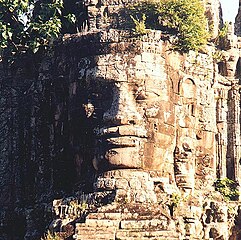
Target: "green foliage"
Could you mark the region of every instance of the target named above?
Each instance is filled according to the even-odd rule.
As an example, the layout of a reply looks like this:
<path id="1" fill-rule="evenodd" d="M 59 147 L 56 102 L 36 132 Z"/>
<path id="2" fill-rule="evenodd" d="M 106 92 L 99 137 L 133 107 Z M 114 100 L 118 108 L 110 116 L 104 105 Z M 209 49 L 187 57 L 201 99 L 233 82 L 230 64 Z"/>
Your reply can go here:
<path id="1" fill-rule="evenodd" d="M 204 13 L 204 7 L 201 0 L 144 0 L 139 3 L 129 8 L 132 15 L 136 15 L 138 19 L 141 14 L 145 14 L 146 18 L 146 24 L 147 28 L 155 29 L 159 29 L 171 34 L 175 36 L 175 49 L 183 52 L 187 52 L 190 50 L 199 50 L 203 45 L 207 43 L 208 33 L 206 28 L 207 24 L 207 20 Z"/>
<path id="2" fill-rule="evenodd" d="M 144 13 L 142 16 L 142 20 L 136 19 L 132 16 L 131 17 L 131 18 L 133 21 L 135 25 L 134 34 L 139 35 L 145 35 L 147 33 L 146 24 L 145 26 L 146 17 Z"/>
<path id="3" fill-rule="evenodd" d="M 213 54 L 212 52 L 213 61 L 216 63 L 223 61 L 224 57 L 224 55 L 222 51 L 220 50 L 216 50 Z"/>
<path id="4" fill-rule="evenodd" d="M 227 38 L 228 33 L 229 23 L 227 22 L 226 21 L 221 29 L 219 29 L 218 35 L 214 41 L 217 46 L 221 49 L 223 50 L 227 50 L 229 47 L 229 42 Z"/>
<path id="5" fill-rule="evenodd" d="M 181 202 L 185 201 L 180 193 L 172 193 L 168 199 L 165 203 L 168 207 L 170 211 L 171 216 L 173 216 L 175 211 L 179 206 Z"/>
<path id="6" fill-rule="evenodd" d="M 229 216 L 235 216 L 237 213 L 237 211 L 234 206 L 232 206 L 228 205 L 228 212 Z"/>
<path id="7" fill-rule="evenodd" d="M 171 195 L 170 202 L 173 207 L 178 207 L 178 206 L 182 200 L 182 199 L 181 195 L 174 193 Z"/>
<path id="8" fill-rule="evenodd" d="M 224 198 L 224 199 L 228 201 L 233 200 L 237 200 L 239 196 L 239 192 L 237 188 L 237 183 L 234 181 L 228 178 L 223 178 L 225 179 L 219 179 L 214 183 L 215 189 L 215 190 L 220 192 Z"/>
<path id="9" fill-rule="evenodd" d="M 60 16 L 63 5 L 63 0 L 36 1 L 32 0 L 0 0 L 0 48 L 2 51 L 6 48 L 14 54 L 18 52 L 31 50 L 36 53 L 40 45 L 45 45 L 49 43 L 54 37 L 57 37 L 60 32 L 61 26 Z"/>
<path id="10" fill-rule="evenodd" d="M 218 37 L 221 38 L 225 38 L 227 36 L 229 23 L 227 22 L 225 22 L 223 27 L 219 30 Z"/>
<path id="11" fill-rule="evenodd" d="M 47 234 L 45 234 L 43 238 L 40 239 L 43 240 L 62 240 L 64 239 L 57 234 L 58 233 L 53 233 L 49 231 L 48 230 Z"/>
<path id="12" fill-rule="evenodd" d="M 72 206 L 74 208 L 81 210 L 82 212 L 86 210 L 87 208 L 88 210 L 88 204 L 84 201 L 80 203 L 77 203 L 79 202 L 74 200 L 70 202 L 70 206 Z"/>
<path id="13" fill-rule="evenodd" d="M 132 21 L 134 17 L 136 19 L 141 19 L 144 14 L 145 17 L 145 23 L 148 28 L 153 29 L 160 29 L 160 25 L 158 20 L 159 12 L 158 14 L 159 5 L 159 1 L 151 0 L 142 0 L 144 1 L 140 1 L 138 4 L 132 5 L 129 8 L 129 13 L 131 16 Z"/>
<path id="14" fill-rule="evenodd" d="M 56 39 L 61 33 L 63 26 L 63 21 L 65 25 L 70 24 L 74 24 L 76 20 L 75 15 L 69 12 L 65 15 L 63 12 L 64 7 L 64 0 L 0 0 L 0 57 L 12 57 L 20 53 L 36 53 L 40 48 L 44 49 Z"/>

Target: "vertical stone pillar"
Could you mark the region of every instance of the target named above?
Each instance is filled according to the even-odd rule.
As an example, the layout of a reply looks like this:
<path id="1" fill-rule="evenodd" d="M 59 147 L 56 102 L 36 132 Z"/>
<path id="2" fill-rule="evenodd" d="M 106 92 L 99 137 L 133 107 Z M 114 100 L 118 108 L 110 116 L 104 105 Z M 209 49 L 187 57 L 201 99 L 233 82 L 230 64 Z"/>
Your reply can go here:
<path id="1" fill-rule="evenodd" d="M 86 7 L 87 5 L 88 17 L 88 30 L 95 30 L 97 28 L 96 19 L 96 18 L 98 14 L 98 7 L 97 9 L 98 0 L 86 0 L 85 3 Z"/>
<path id="2" fill-rule="evenodd" d="M 217 168 L 217 177 L 220 178 L 225 178 L 227 175 L 226 166 L 226 162 L 227 142 L 227 96 L 225 89 L 217 89 L 217 94 L 216 99 L 217 97 L 216 106 L 216 117 L 217 131 L 218 131 L 216 135 L 217 147 L 217 164 L 216 162 Z"/>
<path id="3" fill-rule="evenodd" d="M 239 8 L 238 13 L 235 19 L 235 33 L 237 36 L 241 36 L 241 0 L 239 0 Z"/>
<path id="4" fill-rule="evenodd" d="M 192 192 L 194 188 L 195 182 L 195 176 L 196 146 L 197 142 L 195 133 L 196 125 L 196 102 L 197 88 L 193 79 L 187 78 L 179 81 L 179 92 L 182 104 L 179 110 L 180 114 L 179 118 L 177 122 L 176 137 L 176 145 L 174 153 L 174 170 L 176 183 L 179 188 L 185 191 Z"/>
<path id="5" fill-rule="evenodd" d="M 220 23 L 220 1 L 218 0 L 208 0 L 204 1 L 206 12 L 205 13 L 208 20 L 208 27 L 211 34 L 211 38 L 214 38 L 218 36 L 218 31 Z"/>
<path id="6" fill-rule="evenodd" d="M 228 94 L 228 116 L 227 120 L 228 130 L 228 138 L 227 159 L 227 177 L 236 181 L 239 182 L 240 178 L 241 178 L 240 173 L 239 164 L 240 166 L 240 111 L 240 98 L 239 89 L 238 85 L 233 83 L 233 85 L 229 91 Z"/>

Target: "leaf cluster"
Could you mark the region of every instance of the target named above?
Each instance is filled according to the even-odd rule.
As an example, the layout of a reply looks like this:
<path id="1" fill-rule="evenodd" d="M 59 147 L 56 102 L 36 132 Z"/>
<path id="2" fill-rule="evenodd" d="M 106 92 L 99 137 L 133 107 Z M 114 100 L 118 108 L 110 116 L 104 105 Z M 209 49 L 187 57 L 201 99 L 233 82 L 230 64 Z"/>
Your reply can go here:
<path id="1" fill-rule="evenodd" d="M 225 50 L 229 49 L 229 44 L 230 44 L 227 37 L 228 37 L 229 22 L 225 22 L 221 28 L 219 30 L 218 35 L 214 41 L 215 43 L 220 49 Z"/>
<path id="2" fill-rule="evenodd" d="M 42 240 L 62 240 L 64 239 L 57 234 L 58 233 L 53 233 L 50 231 L 48 231 L 44 236 L 44 237 L 40 239 Z"/>
<path id="3" fill-rule="evenodd" d="M 172 206 L 174 207 L 178 207 L 178 206 L 182 200 L 182 199 L 181 195 L 173 193 L 171 196 L 170 201 Z"/>
<path id="4" fill-rule="evenodd" d="M 237 188 L 237 183 L 234 181 L 228 178 L 223 178 L 225 179 L 217 179 L 214 184 L 215 188 L 215 190 L 220 192 L 224 198 L 224 199 L 228 201 L 233 200 L 237 200 L 239 196 L 239 192 Z"/>
<path id="5" fill-rule="evenodd" d="M 85 211 L 88 207 L 88 205 L 86 201 L 84 201 L 80 203 L 78 203 L 78 202 L 74 200 L 70 202 L 70 206 L 72 206 L 74 208 L 78 209 L 82 211 Z"/>
<path id="6" fill-rule="evenodd" d="M 228 29 L 229 23 L 227 22 L 226 21 L 221 29 L 219 29 L 218 36 L 219 38 L 223 38 L 227 37 L 228 31 Z"/>
<path id="7" fill-rule="evenodd" d="M 74 233 L 74 227 L 70 224 L 68 224 L 63 226 L 61 232 L 55 232 L 48 230 L 46 234 L 44 234 L 44 236 L 40 239 L 43 240 L 57 240 L 72 239 L 71 237 Z"/>
<path id="8" fill-rule="evenodd" d="M 145 25 L 146 17 L 144 13 L 142 16 L 142 19 L 141 20 L 137 19 L 136 19 L 132 16 L 130 16 L 133 21 L 135 25 L 135 28 L 132 30 L 134 30 L 134 34 L 139 35 L 145 35 L 147 33 L 146 24 Z"/>
<path id="9" fill-rule="evenodd" d="M 135 16 L 140 19 L 140 15 L 145 14 L 146 18 L 146 24 L 147 28 L 155 29 L 159 29 L 175 36 L 175 49 L 183 52 L 187 52 L 190 50 L 199 50 L 203 45 L 207 43 L 208 36 L 207 27 L 207 20 L 205 16 L 205 12 L 203 4 L 201 0 L 144 0 L 139 3 L 130 7 L 131 15 Z"/>
<path id="10" fill-rule="evenodd" d="M 214 62 L 217 63 L 223 61 L 224 57 L 224 55 L 222 51 L 220 50 L 216 50 L 216 51 L 212 53 L 212 57 Z"/>
<path id="11" fill-rule="evenodd" d="M 0 56 L 5 56 L 10 57 L 20 53 L 30 52 L 35 53 L 41 48 L 45 48 L 56 38 L 60 35 L 62 27 L 62 19 L 65 17 L 65 22 L 75 21 L 74 17 L 69 14 L 65 16 L 63 15 L 64 4 L 64 0 L 0 0 Z"/>

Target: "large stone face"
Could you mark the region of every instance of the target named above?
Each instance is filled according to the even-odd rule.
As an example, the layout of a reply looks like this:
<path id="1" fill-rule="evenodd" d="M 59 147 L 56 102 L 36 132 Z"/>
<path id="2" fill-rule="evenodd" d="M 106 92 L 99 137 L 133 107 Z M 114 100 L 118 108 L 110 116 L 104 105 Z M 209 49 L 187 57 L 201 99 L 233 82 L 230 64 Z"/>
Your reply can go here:
<path id="1" fill-rule="evenodd" d="M 76 225 L 76 239 L 91 238 L 85 229 L 90 228 L 94 236 L 100 238 L 108 235 L 111 239 L 117 237 L 124 239 L 128 237 L 145 239 L 147 233 L 165 239 L 165 234 L 174 235 L 178 232 L 181 237 L 198 234 L 197 239 L 212 237 L 216 239 L 222 236 L 224 240 L 229 238 L 226 230 L 233 224 L 232 219 L 228 224 L 227 217 L 227 206 L 222 204 L 222 197 L 216 192 L 212 197 L 214 179 L 227 177 L 239 182 L 240 177 L 239 162 L 240 136 L 238 79 L 235 78 L 238 44 L 231 30 L 228 37 L 228 49 L 222 66 L 228 71 L 224 74 L 218 66 L 214 57 L 214 47 L 207 47 L 206 53 L 198 53 L 181 54 L 170 50 L 170 44 L 163 40 L 161 32 L 151 31 L 140 39 L 134 39 L 128 31 L 109 30 L 96 32 L 65 40 L 64 45 L 71 56 L 78 51 L 76 76 L 74 80 L 75 94 L 80 91 L 79 103 L 82 107 L 86 126 L 93 132 L 91 149 L 95 149 L 89 160 L 97 172 L 102 172 L 97 178 L 94 184 L 95 194 L 112 192 L 114 196 L 109 205 L 98 208 L 99 213 L 91 215 L 87 218 L 85 223 Z M 157 219 L 153 208 L 139 223 L 131 208 L 138 208 L 144 214 L 145 210 L 139 204 L 150 207 L 150 204 L 164 209 L 171 220 L 175 216 L 173 228 L 163 228 L 167 220 L 162 214 Z M 188 202 L 182 202 L 178 210 L 173 209 L 167 199 L 176 194 L 193 199 Z M 156 225 L 156 232 L 146 227 L 146 233 L 137 233 L 132 229 L 154 224 L 149 219 L 161 223 Z M 66 217 L 57 217 L 62 224 L 72 211 L 70 207 L 59 204 L 60 208 L 68 208 Z M 86 159 L 85 152 L 79 150 L 80 159 Z M 109 212 L 113 213 L 114 219 L 106 217 Z M 80 161 L 79 168 L 84 169 L 84 165 Z M 62 59 L 68 60 L 63 51 Z M 85 199 L 92 199 L 93 195 L 88 195 Z M 88 149 L 89 145 L 83 145 L 83 149 Z M 189 229 L 184 231 L 184 224 Z M 92 48 L 88 48 L 90 41 Z M 183 224 L 183 228 L 177 227 Z"/>
<path id="2" fill-rule="evenodd" d="M 147 50 L 152 46 L 147 42 L 135 41 L 137 42 L 123 42 L 110 44 L 106 45 L 111 53 L 105 53 L 92 57 L 86 57 L 79 60 L 85 63 L 85 73 L 78 78 L 88 87 L 88 103 L 93 105 L 93 115 L 98 111 L 97 121 L 99 121 L 99 126 L 93 130 L 96 132 L 96 153 L 93 160 L 97 169 L 130 168 L 136 168 L 162 170 L 163 166 L 163 162 L 168 161 L 168 155 L 173 153 L 175 140 L 174 123 L 175 111 L 170 92 L 172 83 L 168 80 L 163 57 L 160 53 L 163 47 L 160 41 L 155 48 L 155 54 Z M 160 37 L 157 33 L 153 33 L 153 41 L 159 41 Z M 104 88 L 109 88 L 108 95 L 103 95 Z M 102 101 L 109 102 L 104 107 L 99 107 Z M 165 161 L 161 160 L 164 156 Z M 99 86 L 98 90 L 95 86 Z M 126 52 L 126 49 L 131 49 Z"/>

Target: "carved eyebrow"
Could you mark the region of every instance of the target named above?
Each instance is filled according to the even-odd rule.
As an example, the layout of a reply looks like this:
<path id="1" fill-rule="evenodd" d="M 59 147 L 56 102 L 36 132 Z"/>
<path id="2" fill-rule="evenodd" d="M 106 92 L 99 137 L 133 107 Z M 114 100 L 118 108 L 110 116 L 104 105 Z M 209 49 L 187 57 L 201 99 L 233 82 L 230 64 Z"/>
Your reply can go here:
<path id="1" fill-rule="evenodd" d="M 148 93 L 153 93 L 158 96 L 160 96 L 160 94 L 159 94 L 155 91 L 146 91 L 148 90 L 144 91 Z"/>
<path id="2" fill-rule="evenodd" d="M 152 93 L 159 97 L 161 95 L 159 94 L 155 91 L 149 91 L 142 89 L 138 90 L 135 94 L 135 100 L 139 95 L 140 93 L 144 91 L 146 93 Z"/>

